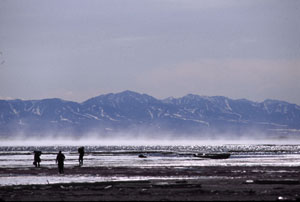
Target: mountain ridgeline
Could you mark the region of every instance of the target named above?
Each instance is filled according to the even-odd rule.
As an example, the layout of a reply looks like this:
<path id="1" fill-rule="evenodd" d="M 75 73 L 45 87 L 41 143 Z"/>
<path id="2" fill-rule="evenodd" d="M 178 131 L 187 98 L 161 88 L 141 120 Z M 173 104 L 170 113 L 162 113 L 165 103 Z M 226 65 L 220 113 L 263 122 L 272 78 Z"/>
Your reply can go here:
<path id="1" fill-rule="evenodd" d="M 86 133 L 94 133 L 102 135 L 112 135 L 118 133 L 150 134 L 159 138 L 161 134 L 166 133 L 178 136 L 198 136 L 222 134 L 235 134 L 240 135 L 254 131 L 258 131 L 267 134 L 279 134 L 283 136 L 300 131 L 300 106 L 283 101 L 273 100 L 266 100 L 263 102 L 254 102 L 244 99 L 235 100 L 220 96 L 215 96 L 209 97 L 190 94 L 180 98 L 169 98 L 161 100 L 155 98 L 151 96 L 130 91 L 126 91 L 115 94 L 111 93 L 92 98 L 84 102 L 80 103 L 56 99 L 30 100 L 0 100 L 0 136 L 7 137 L 20 133 L 31 135 L 50 133 L 67 133 L 75 136 L 79 136 Z"/>

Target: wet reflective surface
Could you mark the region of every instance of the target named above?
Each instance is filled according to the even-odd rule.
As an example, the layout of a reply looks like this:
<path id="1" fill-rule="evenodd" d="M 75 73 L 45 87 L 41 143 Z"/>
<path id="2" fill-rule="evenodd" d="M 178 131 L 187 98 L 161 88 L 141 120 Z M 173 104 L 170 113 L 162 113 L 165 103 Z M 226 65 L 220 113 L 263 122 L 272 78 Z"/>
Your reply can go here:
<path id="1" fill-rule="evenodd" d="M 132 168 L 152 168 L 167 167 L 179 169 L 190 169 L 195 167 L 212 166 L 224 167 L 229 166 L 244 166 L 248 167 L 255 166 L 270 166 L 279 167 L 281 166 L 294 167 L 300 166 L 300 145 L 210 145 L 188 146 L 90 146 L 86 145 L 85 149 L 84 164 L 82 168 L 100 167 L 113 168 L 123 167 Z M 104 176 L 96 174 L 75 174 L 64 176 L 53 174 L 50 175 L 46 172 L 38 172 L 38 176 L 31 174 L 22 174 L 22 171 L 35 169 L 32 164 L 33 160 L 33 151 L 38 150 L 42 151 L 41 160 L 41 168 L 46 169 L 54 169 L 58 166 L 55 163 L 56 154 L 60 149 L 66 155 L 65 166 L 66 169 L 71 169 L 78 166 L 78 155 L 76 146 L 69 146 L 25 147 L 19 146 L 17 147 L 0 147 L 0 167 L 8 170 L 0 174 L 0 185 L 35 184 L 44 184 L 78 182 L 95 182 L 119 180 L 126 180 L 165 179 L 178 179 L 197 178 L 200 176 L 158 176 L 154 177 L 141 175 L 142 176 Z M 228 159 L 209 159 L 194 157 L 193 154 L 198 153 L 222 153 L 223 151 L 232 154 Z M 8 169 L 20 169 L 20 173 L 11 173 Z M 144 155 L 148 158 L 138 158 L 139 153 Z M 285 173 L 285 170 L 280 171 Z"/>

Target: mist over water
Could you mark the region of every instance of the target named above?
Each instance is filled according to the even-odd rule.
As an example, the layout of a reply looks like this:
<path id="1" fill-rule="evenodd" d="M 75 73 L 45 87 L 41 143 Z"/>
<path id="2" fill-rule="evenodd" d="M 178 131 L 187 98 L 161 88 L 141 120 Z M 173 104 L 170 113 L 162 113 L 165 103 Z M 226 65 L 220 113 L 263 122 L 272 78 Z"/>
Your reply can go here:
<path id="1" fill-rule="evenodd" d="M 213 145 L 236 144 L 300 144 L 300 137 L 294 136 L 290 137 L 288 136 L 284 137 L 280 136 L 272 136 L 261 133 L 252 133 L 240 135 L 227 133 L 215 135 L 203 134 L 198 136 L 187 134 L 183 134 L 179 136 L 174 136 L 176 135 L 168 133 L 154 134 L 139 134 L 121 133 L 105 135 L 102 135 L 94 133 L 89 133 L 78 136 L 74 136 L 71 134 L 52 134 L 50 133 L 31 136 L 27 134 L 22 133 L 5 138 L 0 136 L 0 146 L 79 146 L 83 145 L 98 146 L 123 145 L 135 146 L 156 145 L 185 145 L 189 146 L 194 145 Z"/>

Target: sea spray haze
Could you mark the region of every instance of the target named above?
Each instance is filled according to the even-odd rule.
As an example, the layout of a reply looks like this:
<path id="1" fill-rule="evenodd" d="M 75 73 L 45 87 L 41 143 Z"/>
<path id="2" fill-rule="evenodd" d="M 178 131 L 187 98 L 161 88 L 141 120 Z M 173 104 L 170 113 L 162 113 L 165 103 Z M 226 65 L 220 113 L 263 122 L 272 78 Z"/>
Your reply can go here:
<path id="1" fill-rule="evenodd" d="M 111 93 L 98 96 L 81 103 L 73 102 L 60 99 L 26 100 L 0 100 L 0 133 L 2 138 L 25 137 L 31 137 L 40 136 L 44 138 L 48 136 L 59 138 L 82 138 L 83 135 L 91 137 L 112 138 L 139 138 L 168 139 L 205 138 L 209 139 L 228 138 L 257 138 L 279 138 L 298 137 L 300 133 L 300 106 L 283 101 L 273 100 L 266 100 L 262 102 L 255 102 L 244 99 L 236 100 L 221 96 L 202 96 L 191 94 L 178 98 L 157 99 L 149 95 L 128 91 L 115 94 Z"/>

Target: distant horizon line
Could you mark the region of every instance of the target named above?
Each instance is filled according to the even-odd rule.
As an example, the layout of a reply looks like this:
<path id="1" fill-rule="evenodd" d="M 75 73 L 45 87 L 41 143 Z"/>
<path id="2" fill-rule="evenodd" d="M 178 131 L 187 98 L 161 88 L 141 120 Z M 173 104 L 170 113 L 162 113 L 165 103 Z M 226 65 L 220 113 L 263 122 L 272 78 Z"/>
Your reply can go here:
<path id="1" fill-rule="evenodd" d="M 36 101 L 45 100 L 58 99 L 64 101 L 79 103 L 83 103 L 93 98 L 100 97 L 98 96 L 103 96 L 111 94 L 117 95 L 118 94 L 127 93 L 125 92 L 135 93 L 141 95 L 146 95 L 154 98 L 161 101 L 164 100 L 171 98 L 175 99 L 179 99 L 190 95 L 198 96 L 203 98 L 207 97 L 208 98 L 219 97 L 223 97 L 232 100 L 245 100 L 257 103 L 262 103 L 268 101 L 274 101 L 285 102 L 291 104 L 295 104 L 300 106 L 300 104 L 297 104 L 289 101 L 276 99 L 268 98 L 267 98 L 262 101 L 254 101 L 250 99 L 244 98 L 238 98 L 236 99 L 222 95 L 215 95 L 211 96 L 205 95 L 201 95 L 193 93 L 188 93 L 183 96 L 178 97 L 170 96 L 169 96 L 165 98 L 158 98 L 147 93 L 141 93 L 136 91 L 128 90 L 124 90 L 122 91 L 121 91 L 114 93 L 113 92 L 100 94 L 86 99 L 83 101 L 79 101 L 69 100 L 58 97 L 52 97 L 36 99 L 32 99 L 14 98 L 0 98 L 1 101 L 13 101 L 17 100 L 26 101 Z"/>

